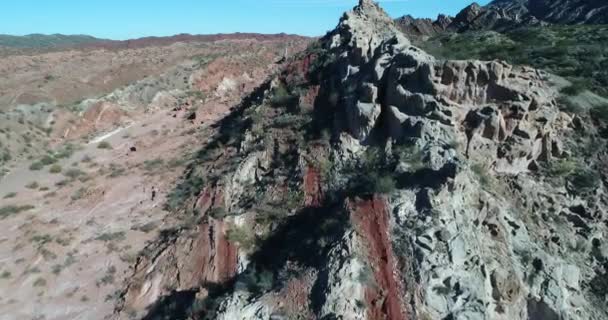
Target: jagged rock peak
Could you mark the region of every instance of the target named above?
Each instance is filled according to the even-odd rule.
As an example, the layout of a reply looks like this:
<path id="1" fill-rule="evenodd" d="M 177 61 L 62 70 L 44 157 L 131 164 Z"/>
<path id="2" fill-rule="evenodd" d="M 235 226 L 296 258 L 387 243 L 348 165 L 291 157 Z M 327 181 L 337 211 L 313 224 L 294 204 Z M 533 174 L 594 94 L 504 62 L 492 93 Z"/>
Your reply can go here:
<path id="1" fill-rule="evenodd" d="M 410 45 L 409 41 L 397 27 L 391 17 L 376 3 L 370 0 L 361 0 L 359 4 L 350 11 L 344 14 L 335 30 L 329 33 L 328 37 L 332 48 L 346 45 L 355 52 L 358 52 L 365 61 L 372 56 L 375 50 L 380 44 L 389 40 L 394 40 L 401 45 L 406 46 Z"/>

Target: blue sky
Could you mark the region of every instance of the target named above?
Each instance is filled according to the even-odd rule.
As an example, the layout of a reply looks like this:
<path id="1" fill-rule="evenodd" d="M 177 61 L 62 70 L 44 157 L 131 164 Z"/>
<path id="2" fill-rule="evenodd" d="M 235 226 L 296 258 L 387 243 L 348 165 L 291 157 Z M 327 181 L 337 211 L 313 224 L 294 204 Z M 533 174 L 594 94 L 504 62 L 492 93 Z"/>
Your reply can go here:
<path id="1" fill-rule="evenodd" d="M 357 4 L 358 0 L 109 0 L 5 0 L 0 11 L 0 34 L 8 34 L 21 35 L 35 33 L 91 34 L 98 37 L 116 39 L 126 39 L 147 36 L 164 36 L 182 33 L 202 34 L 244 32 L 275 33 L 283 32 L 307 35 L 322 35 L 328 30 L 334 27 L 342 13 Z M 455 14 L 462 8 L 469 4 L 472 0 L 385 0 L 380 3 L 394 18 L 408 13 L 416 17 L 434 17 L 439 13 Z M 489 1 L 483 0 L 478 2 L 484 4 Z"/>

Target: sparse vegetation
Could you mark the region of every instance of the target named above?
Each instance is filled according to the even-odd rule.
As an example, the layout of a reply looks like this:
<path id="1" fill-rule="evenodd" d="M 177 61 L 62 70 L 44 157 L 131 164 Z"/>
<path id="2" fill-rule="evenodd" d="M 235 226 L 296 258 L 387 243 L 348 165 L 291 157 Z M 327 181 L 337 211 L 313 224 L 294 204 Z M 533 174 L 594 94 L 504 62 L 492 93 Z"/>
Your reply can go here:
<path id="1" fill-rule="evenodd" d="M 126 234 L 123 230 L 118 232 L 108 233 L 104 233 L 100 235 L 95 239 L 97 240 L 106 242 L 117 241 L 122 241 L 126 239 Z"/>
<path id="2" fill-rule="evenodd" d="M 26 188 L 31 189 L 38 189 L 39 187 L 39 183 L 35 181 L 33 182 L 32 182 L 26 185 Z"/>
<path id="3" fill-rule="evenodd" d="M 112 149 L 112 147 L 110 143 L 106 141 L 103 141 L 101 142 L 97 145 L 98 150 L 99 149 Z"/>
<path id="4" fill-rule="evenodd" d="M 43 287 L 47 285 L 47 281 L 43 278 L 39 277 L 41 278 L 37 278 L 33 284 L 34 287 Z"/>
<path id="5" fill-rule="evenodd" d="M 49 171 L 50 173 L 57 174 L 61 172 L 62 171 L 62 167 L 58 164 L 54 164 L 50 167 Z"/>
<path id="6" fill-rule="evenodd" d="M 75 168 L 71 168 L 73 169 L 69 169 L 63 173 L 64 175 L 65 176 L 72 180 L 74 180 L 83 175 L 85 175 L 85 173 L 79 169 Z"/>
<path id="7" fill-rule="evenodd" d="M 594 171 L 589 169 L 579 168 L 568 176 L 568 181 L 572 186 L 572 190 L 578 194 L 581 194 L 593 191 L 598 185 L 600 181 L 599 175 Z"/>
<path id="8" fill-rule="evenodd" d="M 115 279 L 116 269 L 114 266 L 110 266 L 106 271 L 105 275 L 100 279 L 97 283 L 98 286 L 103 285 L 108 285 L 114 283 Z"/>
<path id="9" fill-rule="evenodd" d="M 487 167 L 481 164 L 474 164 L 470 166 L 473 173 L 474 173 L 483 188 L 486 189 L 492 186 L 494 181 L 494 178 L 490 175 L 489 170 Z"/>
<path id="10" fill-rule="evenodd" d="M 164 160 L 160 158 L 155 158 L 157 159 L 149 160 L 145 160 L 143 164 L 143 167 L 145 171 L 151 172 L 159 169 L 163 167 L 165 162 L 164 161 Z"/>
<path id="11" fill-rule="evenodd" d="M 183 181 L 168 195 L 167 200 L 165 207 L 168 210 L 175 210 L 179 208 L 183 205 L 186 200 L 190 198 L 194 195 L 198 193 L 202 189 L 204 185 L 204 181 L 201 177 L 191 174 Z"/>
<path id="12" fill-rule="evenodd" d="M 237 225 L 232 225 L 226 233 L 226 238 L 229 242 L 238 243 L 244 250 L 249 251 L 254 249 L 256 245 L 256 239 L 254 234 L 250 230 L 245 227 L 235 226 Z"/>
<path id="13" fill-rule="evenodd" d="M 440 57 L 452 59 L 474 59 L 489 60 L 498 59 L 505 60 L 513 64 L 528 65 L 545 70 L 564 77 L 571 81 L 573 85 L 564 89 L 563 93 L 567 95 L 575 95 L 587 89 L 608 98 L 608 47 L 602 44 L 608 42 L 608 27 L 600 25 L 575 25 L 569 26 L 559 25 L 518 29 L 502 34 L 494 32 L 469 32 L 462 34 L 443 35 L 424 42 L 419 43 L 426 51 Z"/>
<path id="14" fill-rule="evenodd" d="M 8 193 L 2 198 L 6 199 L 13 198 L 17 196 L 17 193 L 15 192 L 12 192 Z"/>
<path id="15" fill-rule="evenodd" d="M 72 200 L 75 201 L 82 199 L 86 194 L 88 191 L 88 189 L 84 187 L 80 188 L 76 191 L 74 193 L 71 197 Z"/>
<path id="16" fill-rule="evenodd" d="M 28 211 L 35 208 L 35 207 L 31 205 L 26 205 L 20 206 L 8 205 L 10 206 L 5 206 L 0 208 L 0 219 L 4 219 L 12 215 L 15 215 L 20 213 L 24 211 Z"/>
<path id="17" fill-rule="evenodd" d="M 608 104 L 601 104 L 603 105 L 598 105 L 591 108 L 590 113 L 592 117 L 592 118 L 604 123 L 604 124 L 608 124 Z"/>
<path id="18" fill-rule="evenodd" d="M 44 166 L 42 163 L 38 162 L 33 162 L 29 167 L 29 169 L 33 171 L 37 171 L 41 170 Z"/>

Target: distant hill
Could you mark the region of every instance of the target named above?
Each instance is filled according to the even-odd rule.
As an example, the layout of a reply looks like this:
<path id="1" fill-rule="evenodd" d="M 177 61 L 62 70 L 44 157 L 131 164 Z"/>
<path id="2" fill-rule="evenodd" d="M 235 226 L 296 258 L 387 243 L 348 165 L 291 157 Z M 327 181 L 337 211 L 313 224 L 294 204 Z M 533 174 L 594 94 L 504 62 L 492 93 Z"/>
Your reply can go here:
<path id="1" fill-rule="evenodd" d="M 68 47 L 92 43 L 107 42 L 108 40 L 85 35 L 69 35 L 55 34 L 51 35 L 37 34 L 32 34 L 23 36 L 4 35 L 0 35 L 0 46 L 11 48 L 34 48 L 32 49 L 47 48 Z"/>
<path id="2" fill-rule="evenodd" d="M 503 31 L 512 30 L 524 26 L 539 26 L 551 24 L 563 24 L 572 25 L 587 24 L 591 25 L 608 24 L 608 2 L 597 0 L 495 0 L 485 6 L 481 6 L 476 3 L 469 5 L 452 18 L 441 14 L 435 22 L 429 19 L 415 19 L 407 15 L 396 20 L 397 25 L 407 34 L 415 36 L 430 36 L 445 32 L 463 32 L 471 30 L 486 30 Z"/>
<path id="3" fill-rule="evenodd" d="M 41 52 L 52 50 L 69 48 L 84 49 L 129 49 L 153 46 L 164 46 L 182 42 L 209 42 L 227 40 L 243 40 L 247 39 L 266 40 L 294 39 L 299 38 L 304 39 L 308 37 L 284 34 L 231 33 L 233 34 L 219 34 L 201 35 L 181 34 L 163 37 L 147 37 L 125 40 L 113 40 L 97 38 L 92 36 L 84 35 L 68 35 L 56 34 L 50 35 L 38 34 L 34 34 L 22 36 L 4 35 L 0 35 L 0 56 L 3 55 L 28 52 Z"/>

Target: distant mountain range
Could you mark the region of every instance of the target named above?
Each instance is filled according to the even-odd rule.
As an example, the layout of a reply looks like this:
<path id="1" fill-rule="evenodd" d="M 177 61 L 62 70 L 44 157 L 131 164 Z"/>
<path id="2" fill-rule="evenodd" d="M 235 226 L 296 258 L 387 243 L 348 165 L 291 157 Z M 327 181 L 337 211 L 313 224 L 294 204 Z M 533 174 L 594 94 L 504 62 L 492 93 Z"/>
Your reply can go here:
<path id="1" fill-rule="evenodd" d="M 285 39 L 294 37 L 283 33 L 278 34 L 234 33 L 231 34 L 197 35 L 185 34 L 181 34 L 165 37 L 147 37 L 129 40 L 113 40 L 97 38 L 92 36 L 84 35 L 68 35 L 56 34 L 50 35 L 38 34 L 34 34 L 22 36 L 4 35 L 0 35 L 0 47 L 16 49 L 48 49 L 78 47 L 79 48 L 98 48 L 115 49 L 134 48 L 159 45 L 168 45 L 179 42 L 203 42 L 223 40 L 255 39 L 264 40 L 285 38 Z"/>
<path id="2" fill-rule="evenodd" d="M 496 0 L 484 6 L 474 3 L 466 7 L 453 18 L 442 14 L 434 21 L 430 19 L 416 19 L 408 15 L 402 17 L 396 20 L 399 27 L 408 34 L 416 36 L 429 36 L 444 32 L 462 32 L 470 30 L 490 30 L 503 31 L 527 25 L 564 24 L 608 24 L 608 1 L 592 0 Z"/>

